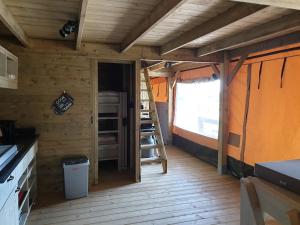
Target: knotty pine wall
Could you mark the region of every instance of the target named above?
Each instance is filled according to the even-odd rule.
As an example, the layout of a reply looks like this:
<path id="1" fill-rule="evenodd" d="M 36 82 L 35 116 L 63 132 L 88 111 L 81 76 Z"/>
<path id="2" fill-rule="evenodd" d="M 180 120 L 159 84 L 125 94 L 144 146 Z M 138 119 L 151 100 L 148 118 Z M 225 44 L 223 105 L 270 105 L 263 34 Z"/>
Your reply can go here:
<path id="1" fill-rule="evenodd" d="M 0 89 L 0 119 L 10 119 L 17 120 L 17 125 L 23 127 L 35 127 L 40 135 L 39 142 L 39 151 L 37 157 L 37 167 L 39 192 L 43 193 L 63 190 L 63 173 L 61 163 L 61 159 L 67 155 L 78 154 L 85 154 L 92 160 L 91 141 L 91 124 L 90 120 L 92 115 L 91 100 L 92 87 L 91 84 L 91 59 L 85 56 L 55 54 L 44 52 L 37 52 L 15 48 L 12 52 L 19 57 L 19 86 L 18 90 Z M 75 103 L 73 107 L 62 116 L 55 115 L 51 108 L 53 102 L 63 91 L 65 90 L 74 97 Z"/>

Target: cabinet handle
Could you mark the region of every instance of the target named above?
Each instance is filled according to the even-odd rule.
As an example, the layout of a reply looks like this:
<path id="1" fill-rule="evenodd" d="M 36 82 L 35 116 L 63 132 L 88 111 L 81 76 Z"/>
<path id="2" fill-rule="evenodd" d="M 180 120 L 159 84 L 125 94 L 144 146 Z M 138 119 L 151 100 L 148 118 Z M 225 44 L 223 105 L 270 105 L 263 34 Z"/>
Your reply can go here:
<path id="1" fill-rule="evenodd" d="M 15 191 L 15 193 L 19 192 L 21 188 L 19 187 L 17 187 Z"/>
<path id="2" fill-rule="evenodd" d="M 13 180 L 14 178 L 15 177 L 11 175 L 10 177 L 9 175 L 9 179 L 8 177 L 7 182 L 9 182 Z"/>

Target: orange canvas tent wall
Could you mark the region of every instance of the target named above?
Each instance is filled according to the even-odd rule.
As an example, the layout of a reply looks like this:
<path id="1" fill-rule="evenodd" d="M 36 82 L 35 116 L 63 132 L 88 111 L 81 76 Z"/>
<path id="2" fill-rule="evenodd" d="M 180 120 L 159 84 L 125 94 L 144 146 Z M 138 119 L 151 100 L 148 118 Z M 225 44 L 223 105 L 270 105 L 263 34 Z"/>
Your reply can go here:
<path id="1" fill-rule="evenodd" d="M 293 50 L 286 52 L 259 57 L 246 61 L 234 79 L 229 86 L 228 100 L 229 108 L 229 132 L 240 135 L 240 140 L 242 140 L 242 133 L 245 107 L 246 91 L 247 65 L 252 64 L 252 73 L 250 96 L 250 100 L 246 133 L 245 157 L 243 161 L 247 164 L 252 165 L 257 162 L 262 162 L 293 159 L 300 159 L 300 55 L 300 50 Z M 199 144 L 209 147 L 216 150 L 217 148 L 217 140 L 211 140 L 200 135 L 185 131 L 174 126 L 173 133 Z M 184 71 L 181 76 L 186 79 L 210 75 L 214 72 L 208 67 L 190 71 L 188 76 Z M 228 155 L 240 161 L 241 147 L 228 145 Z M 259 73 L 261 64 L 260 87 L 258 90 Z M 284 58 L 286 58 L 285 67 L 283 71 L 283 64 Z M 282 86 L 281 85 L 281 74 L 283 72 Z M 231 63 L 232 68 L 235 63 Z"/>
<path id="2" fill-rule="evenodd" d="M 156 102 L 167 102 L 168 100 L 168 82 L 167 78 L 161 77 L 157 78 L 154 78 L 150 80 L 151 85 L 152 87 L 152 91 L 155 103 Z"/>

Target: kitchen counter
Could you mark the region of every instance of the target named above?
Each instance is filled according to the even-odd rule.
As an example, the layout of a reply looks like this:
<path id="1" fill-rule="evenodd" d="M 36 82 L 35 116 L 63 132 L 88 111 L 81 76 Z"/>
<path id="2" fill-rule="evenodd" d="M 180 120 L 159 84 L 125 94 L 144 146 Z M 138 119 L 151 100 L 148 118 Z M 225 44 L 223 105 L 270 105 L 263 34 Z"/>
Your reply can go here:
<path id="1" fill-rule="evenodd" d="M 18 152 L 11 162 L 8 164 L 6 166 L 0 173 L 0 183 L 4 183 L 8 177 L 9 177 L 12 171 L 16 168 L 18 164 L 23 158 L 33 145 L 36 141 L 38 139 L 39 135 L 30 135 L 32 136 L 27 136 L 17 137 L 15 142 L 15 146 L 16 144 L 18 148 Z"/>

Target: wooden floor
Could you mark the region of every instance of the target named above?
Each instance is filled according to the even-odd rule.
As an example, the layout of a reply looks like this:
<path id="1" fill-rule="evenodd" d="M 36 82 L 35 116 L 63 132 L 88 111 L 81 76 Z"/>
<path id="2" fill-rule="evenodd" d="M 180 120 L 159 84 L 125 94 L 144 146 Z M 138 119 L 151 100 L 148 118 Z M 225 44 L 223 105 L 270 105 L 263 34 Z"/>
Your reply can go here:
<path id="1" fill-rule="evenodd" d="M 147 225 L 158 224 L 164 225 L 169 224 L 182 224 L 187 225 L 191 224 L 212 225 L 220 224 L 225 225 L 239 225 L 239 181 L 232 177 L 228 176 L 218 176 L 215 168 L 184 152 L 173 147 L 167 148 L 169 169 L 168 174 L 161 174 L 162 169 L 160 165 L 148 165 L 142 167 L 142 182 L 132 184 L 124 183 L 123 186 L 115 187 L 108 187 L 101 191 L 90 192 L 88 199 L 86 198 L 58 203 L 53 205 L 34 210 L 29 219 L 29 225 L 44 225 L 48 224 L 65 225 L 102 224 L 108 225 L 139 224 Z"/>

